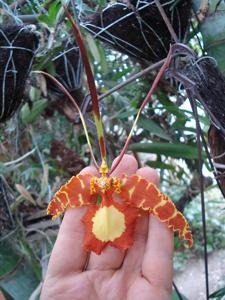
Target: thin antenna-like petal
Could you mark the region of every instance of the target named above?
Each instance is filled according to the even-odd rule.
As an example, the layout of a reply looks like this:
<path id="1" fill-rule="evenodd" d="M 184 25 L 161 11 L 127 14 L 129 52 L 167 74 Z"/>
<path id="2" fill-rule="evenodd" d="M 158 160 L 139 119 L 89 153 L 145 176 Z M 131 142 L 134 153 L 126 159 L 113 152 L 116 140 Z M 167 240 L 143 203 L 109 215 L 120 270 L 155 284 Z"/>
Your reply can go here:
<path id="1" fill-rule="evenodd" d="M 89 148 L 90 152 L 94 165 L 98 171 L 99 169 L 99 168 L 94 156 L 91 144 L 89 137 L 85 120 L 83 115 L 79 107 L 76 102 L 72 96 L 68 91 L 55 77 L 50 74 L 43 71 L 33 71 L 33 73 L 39 73 L 44 75 L 48 77 L 53 81 L 55 82 L 55 83 L 58 87 L 69 99 L 75 107 L 77 110 L 80 116 L 81 121 L 83 126 L 86 138 Z"/>
<path id="2" fill-rule="evenodd" d="M 86 49 L 82 38 L 79 29 L 68 10 L 64 5 L 65 12 L 72 26 L 73 31 L 80 49 L 81 55 L 84 64 L 85 72 L 86 70 L 87 79 L 92 101 L 93 113 L 96 126 L 101 156 L 102 161 L 106 161 L 106 149 L 105 144 L 103 127 L 100 114 L 98 97 L 94 78 L 91 67 L 89 61 Z"/>
<path id="3" fill-rule="evenodd" d="M 126 141 L 124 146 L 116 162 L 110 172 L 110 174 L 116 169 L 125 153 L 127 149 L 132 135 L 135 127 L 142 112 L 145 106 L 150 100 L 152 96 L 152 95 L 156 89 L 158 84 L 161 79 L 161 78 L 165 72 L 165 71 L 168 67 L 171 61 L 172 57 L 172 46 L 164 63 L 160 69 L 153 83 L 140 108 L 139 109 L 133 124 Z"/>

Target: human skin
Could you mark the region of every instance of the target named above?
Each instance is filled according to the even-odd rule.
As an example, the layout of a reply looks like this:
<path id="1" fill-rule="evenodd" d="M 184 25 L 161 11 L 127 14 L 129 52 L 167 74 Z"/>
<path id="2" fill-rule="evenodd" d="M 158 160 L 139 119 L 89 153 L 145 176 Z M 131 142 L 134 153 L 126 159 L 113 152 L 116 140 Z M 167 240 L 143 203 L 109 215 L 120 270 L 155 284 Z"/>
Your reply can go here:
<path id="1" fill-rule="evenodd" d="M 88 253 L 83 247 L 83 241 L 85 233 L 84 224 L 80 221 L 86 210 L 85 208 L 70 209 L 66 210 L 50 259 L 46 276 L 43 286 L 40 299 L 43 300 L 170 300 L 171 296 L 173 269 L 172 265 L 173 259 L 173 233 L 166 225 L 159 221 L 155 216 L 147 214 L 138 219 L 134 235 L 135 242 L 132 247 L 125 251 L 120 250 L 109 246 L 105 248 L 101 255 L 91 253 L 87 265 Z M 125 155 L 112 176 L 114 176 L 124 173 L 131 175 L 136 173 L 144 177 L 157 185 L 159 184 L 159 179 L 156 171 L 148 167 L 138 168 L 137 162 L 133 156 Z M 82 170 L 81 174 L 89 173 L 98 176 L 97 170 L 93 167 L 88 167 Z"/>

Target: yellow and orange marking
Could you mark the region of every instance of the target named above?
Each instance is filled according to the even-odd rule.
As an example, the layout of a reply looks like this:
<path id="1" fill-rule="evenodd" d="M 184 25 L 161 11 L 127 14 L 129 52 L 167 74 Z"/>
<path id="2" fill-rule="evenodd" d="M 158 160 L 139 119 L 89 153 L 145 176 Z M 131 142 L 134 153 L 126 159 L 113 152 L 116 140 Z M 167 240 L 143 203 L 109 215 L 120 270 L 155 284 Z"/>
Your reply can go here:
<path id="1" fill-rule="evenodd" d="M 102 205 L 95 205 L 90 208 L 85 215 L 82 220 L 86 227 L 86 233 L 84 243 L 84 247 L 88 250 L 100 254 L 104 248 L 108 245 L 110 245 L 124 250 L 130 247 L 133 243 L 133 234 L 138 216 L 138 209 L 128 206 L 129 205 L 120 204 L 112 200 L 104 198 Z"/>
<path id="2" fill-rule="evenodd" d="M 133 175 L 129 176 L 125 174 L 117 177 L 107 177 L 108 168 L 103 163 L 99 178 L 91 175 L 79 175 L 71 178 L 55 195 L 48 207 L 48 213 L 55 218 L 59 216 L 67 207 L 77 207 L 90 206 L 82 220 L 86 228 L 86 234 L 84 242 L 85 249 L 100 254 L 107 245 L 111 245 L 120 249 L 128 249 L 133 243 L 133 234 L 137 218 L 141 215 L 141 211 L 146 211 L 155 215 L 161 221 L 166 223 L 169 228 L 178 232 L 180 238 L 187 241 L 189 247 L 191 247 L 193 242 L 189 225 L 185 218 L 176 208 L 170 198 L 158 190 L 156 186 L 142 177 L 137 175 Z M 122 201 L 119 203 L 113 199 L 115 193 L 119 195 Z M 97 199 L 101 199 L 99 204 Z"/>

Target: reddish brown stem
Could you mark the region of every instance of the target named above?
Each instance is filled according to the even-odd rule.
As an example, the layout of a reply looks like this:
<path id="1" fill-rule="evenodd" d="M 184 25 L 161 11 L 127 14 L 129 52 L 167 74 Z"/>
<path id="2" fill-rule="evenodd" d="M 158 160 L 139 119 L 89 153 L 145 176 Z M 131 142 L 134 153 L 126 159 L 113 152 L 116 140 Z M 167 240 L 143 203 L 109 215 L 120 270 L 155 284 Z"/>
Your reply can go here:
<path id="1" fill-rule="evenodd" d="M 135 122 L 136 124 L 137 119 L 147 103 L 151 100 L 151 97 L 152 95 L 156 89 L 161 78 L 164 74 L 166 70 L 169 66 L 172 58 L 172 47 L 170 47 L 170 50 L 164 63 L 160 69 L 152 85 L 152 86 L 144 100 L 138 112 Z M 118 159 L 112 169 L 111 168 L 110 174 L 116 169 L 123 157 L 126 152 L 131 138 L 131 134 L 133 129 L 133 126 L 131 130 L 131 131 L 120 154 Z"/>
<path id="2" fill-rule="evenodd" d="M 86 49 L 82 38 L 78 27 L 74 21 L 66 6 L 64 6 L 65 13 L 71 24 L 76 39 L 79 46 L 81 55 L 84 65 L 87 77 L 87 80 L 89 88 L 92 101 L 93 113 L 96 126 L 99 144 L 101 156 L 102 160 L 106 160 L 106 150 L 105 143 L 103 135 L 103 128 L 100 115 L 98 97 L 94 78 L 91 67 L 89 61 L 87 51 Z"/>
<path id="3" fill-rule="evenodd" d="M 100 117 L 99 113 L 98 102 L 97 90 L 96 89 L 94 77 L 92 72 L 87 53 L 84 43 L 79 30 L 73 19 L 68 10 L 66 6 L 64 6 L 65 12 L 66 15 L 70 22 L 71 23 L 74 34 L 80 49 L 81 56 L 84 64 L 87 77 L 87 80 L 90 91 L 91 96 L 92 100 L 93 109 L 95 113 L 98 117 Z"/>

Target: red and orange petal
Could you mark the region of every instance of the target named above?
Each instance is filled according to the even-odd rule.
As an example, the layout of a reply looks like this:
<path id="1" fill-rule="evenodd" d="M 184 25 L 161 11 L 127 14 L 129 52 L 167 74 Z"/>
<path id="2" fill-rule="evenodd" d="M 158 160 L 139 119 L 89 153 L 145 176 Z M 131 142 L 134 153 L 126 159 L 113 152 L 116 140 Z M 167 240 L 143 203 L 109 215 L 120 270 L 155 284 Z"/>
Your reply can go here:
<path id="1" fill-rule="evenodd" d="M 61 204 L 59 200 L 56 199 L 58 198 L 53 198 L 49 204 L 47 210 L 47 214 L 53 216 L 52 219 L 54 219 L 58 217 L 63 213 L 64 209 L 63 205 Z"/>
<path id="2" fill-rule="evenodd" d="M 47 214 L 52 215 L 54 220 L 56 218 L 61 214 L 62 214 L 67 207 L 80 207 L 89 205 L 91 202 L 95 204 L 95 198 L 97 197 L 93 197 L 90 193 L 90 181 L 93 176 L 88 174 L 83 175 L 73 176 L 66 184 L 61 187 L 59 191 L 55 194 L 53 199 L 50 202 L 47 209 Z"/>
<path id="3" fill-rule="evenodd" d="M 159 200 L 159 196 L 161 193 L 155 185 L 144 178 L 138 175 L 133 175 L 129 176 L 125 174 L 124 174 L 120 177 L 121 181 L 121 192 L 120 194 L 123 199 L 129 203 L 134 205 L 144 210 L 151 210 L 158 204 Z"/>
<path id="4" fill-rule="evenodd" d="M 179 238 L 187 241 L 189 247 L 191 247 L 193 243 L 192 235 L 190 229 L 189 225 L 187 221 L 183 215 L 177 210 L 174 204 L 170 198 L 164 194 L 160 192 L 154 184 L 148 181 L 144 178 L 140 176 L 136 175 L 128 176 L 125 174 L 120 177 L 122 185 L 121 190 L 120 196 L 128 203 L 142 209 L 142 210 L 146 210 L 152 213 L 158 217 L 160 221 L 168 223 L 167 224 L 174 232 L 178 230 Z"/>
<path id="5" fill-rule="evenodd" d="M 101 205 L 95 205 L 88 209 L 86 214 L 82 220 L 84 222 L 86 229 L 86 233 L 85 237 L 84 244 L 85 249 L 89 251 L 93 251 L 97 254 L 101 254 L 102 250 L 108 245 L 110 245 L 123 250 L 127 249 L 132 246 L 134 242 L 133 235 L 137 219 L 139 215 L 138 209 L 127 205 L 117 203 L 112 200 L 107 200 Z"/>
<path id="6" fill-rule="evenodd" d="M 175 233 L 177 231 L 179 235 L 179 238 L 184 240 L 188 242 L 187 243 L 188 247 L 192 247 L 193 241 L 192 235 L 190 229 L 190 227 L 187 221 L 181 212 L 178 211 L 174 204 L 169 197 L 162 193 L 161 194 L 161 205 L 160 205 L 153 209 L 153 214 L 154 214 L 158 217 L 160 221 L 165 222 L 167 223 L 168 227 L 172 229 Z"/>
<path id="7" fill-rule="evenodd" d="M 188 223 L 184 216 L 178 211 L 177 211 L 175 216 L 167 221 L 169 228 L 172 228 L 174 232 L 177 231 L 180 239 L 187 241 L 187 245 L 189 248 L 192 247 L 193 243 L 193 239 L 189 224 Z"/>
<path id="8" fill-rule="evenodd" d="M 83 175 L 73 176 L 66 184 L 62 186 L 58 192 L 56 194 L 59 198 L 59 194 L 66 193 L 69 200 L 68 206 L 71 207 L 80 207 L 91 204 L 90 203 L 90 197 L 91 199 L 90 190 L 90 181 L 93 176 L 88 174 Z"/>

